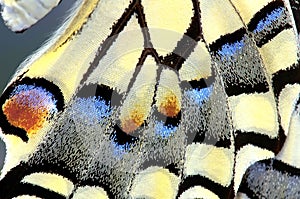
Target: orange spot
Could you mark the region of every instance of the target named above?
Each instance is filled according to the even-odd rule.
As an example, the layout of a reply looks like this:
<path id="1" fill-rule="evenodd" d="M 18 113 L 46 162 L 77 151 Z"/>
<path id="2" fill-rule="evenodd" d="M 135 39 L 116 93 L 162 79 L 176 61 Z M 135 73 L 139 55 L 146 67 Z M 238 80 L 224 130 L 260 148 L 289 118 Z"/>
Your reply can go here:
<path id="1" fill-rule="evenodd" d="M 29 134 L 33 134 L 37 132 L 43 125 L 46 120 L 47 116 L 49 115 L 49 111 L 47 107 L 43 106 L 43 95 L 41 95 L 35 90 L 30 91 L 24 91 L 17 94 L 13 96 L 4 103 L 2 107 L 4 113 L 7 119 L 10 124 L 23 129 Z M 37 102 L 39 103 L 31 104 L 31 103 L 33 96 L 36 103 Z"/>
<path id="2" fill-rule="evenodd" d="M 169 95 L 165 97 L 165 98 L 160 104 L 159 111 L 165 115 L 169 117 L 174 117 L 178 114 L 180 110 L 180 106 L 177 97 L 175 95 L 169 94 Z"/>
<path id="3" fill-rule="evenodd" d="M 135 130 L 143 124 L 144 120 L 144 114 L 141 113 L 138 109 L 134 109 L 130 114 L 129 118 L 124 120 L 121 124 L 123 132 L 130 133 Z"/>

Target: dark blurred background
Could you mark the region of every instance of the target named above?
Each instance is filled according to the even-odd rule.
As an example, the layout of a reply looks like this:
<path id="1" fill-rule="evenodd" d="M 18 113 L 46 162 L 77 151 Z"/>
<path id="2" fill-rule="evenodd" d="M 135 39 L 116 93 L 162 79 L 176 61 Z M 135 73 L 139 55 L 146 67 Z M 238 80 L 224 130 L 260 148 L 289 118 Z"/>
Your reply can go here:
<path id="1" fill-rule="evenodd" d="M 32 27 L 24 32 L 16 34 L 9 30 L 4 24 L 2 18 L 0 18 L 0 92 L 1 94 L 9 80 L 18 66 L 26 57 L 30 55 L 42 45 L 60 25 L 64 20 L 65 16 L 67 16 L 68 11 L 72 6 L 76 0 L 64 0 L 46 16 Z M 5 145 L 0 138 L 0 171 L 2 167 L 5 155 Z"/>

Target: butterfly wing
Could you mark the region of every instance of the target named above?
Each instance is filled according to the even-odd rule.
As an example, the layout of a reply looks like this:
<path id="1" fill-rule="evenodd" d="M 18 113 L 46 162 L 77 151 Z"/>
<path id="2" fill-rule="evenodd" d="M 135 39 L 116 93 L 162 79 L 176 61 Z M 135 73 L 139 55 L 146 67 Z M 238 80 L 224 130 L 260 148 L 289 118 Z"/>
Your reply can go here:
<path id="1" fill-rule="evenodd" d="M 293 110 L 293 102 L 299 93 L 298 76 L 289 74 L 299 74 L 298 68 L 299 48 L 292 24 L 288 18 L 283 1 L 260 0 L 257 4 L 247 0 L 239 1 L 204 0 L 200 1 L 138 1 L 116 0 L 113 5 L 109 0 L 87 0 L 78 2 L 69 18 L 48 43 L 22 65 L 0 99 L 1 108 L 0 115 L 2 137 L 7 147 L 7 156 L 0 183 L 0 197 L 8 198 L 29 194 L 44 198 L 57 198 L 91 196 L 109 198 L 232 198 L 237 192 L 244 173 L 253 162 L 271 157 L 280 150 L 289 128 L 289 123 Z"/>

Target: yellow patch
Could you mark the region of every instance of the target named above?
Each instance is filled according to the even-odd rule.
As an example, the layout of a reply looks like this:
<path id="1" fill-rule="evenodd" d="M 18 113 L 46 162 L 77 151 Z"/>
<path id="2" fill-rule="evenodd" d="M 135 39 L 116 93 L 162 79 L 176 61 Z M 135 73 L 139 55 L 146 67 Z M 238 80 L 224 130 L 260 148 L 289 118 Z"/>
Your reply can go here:
<path id="1" fill-rule="evenodd" d="M 232 2 L 238 11 L 245 24 L 248 24 L 254 15 L 261 10 L 264 6 L 268 5 L 269 2 L 272 2 L 272 0 L 263 0 L 255 1 L 255 3 L 252 2 L 254 1 L 244 0 L 234 0 L 230 1 Z"/>
<path id="2" fill-rule="evenodd" d="M 295 108 L 296 100 L 297 102 L 300 91 L 300 86 L 299 84 L 295 84 L 291 85 L 289 84 L 284 87 L 279 96 L 278 109 L 279 111 L 281 124 L 283 129 L 286 134 L 287 135 L 289 128 L 291 116 L 292 113 Z"/>
<path id="3" fill-rule="evenodd" d="M 133 182 L 132 188 L 131 195 L 134 198 L 141 198 L 164 199 L 170 199 L 175 198 L 177 192 L 177 188 L 179 183 L 179 178 L 165 169 L 158 167 L 150 167 L 148 168 L 137 175 Z"/>
<path id="4" fill-rule="evenodd" d="M 187 80 L 185 81 L 197 80 L 211 76 L 211 58 L 209 53 L 206 47 L 204 42 L 199 41 L 197 45 L 194 50 L 184 63 L 179 71 L 180 80 Z"/>
<path id="5" fill-rule="evenodd" d="M 81 187 L 77 188 L 72 199 L 109 199 L 104 189 L 100 187 L 94 186 L 83 186 L 85 187 Z"/>
<path id="6" fill-rule="evenodd" d="M 21 182 L 28 183 L 39 186 L 58 193 L 62 195 L 67 197 L 71 194 L 74 187 L 73 183 L 71 181 L 64 177 L 57 174 L 47 173 L 34 173 L 24 177 Z"/>
<path id="7" fill-rule="evenodd" d="M 267 43 L 260 48 L 259 47 L 259 52 L 260 52 L 267 71 L 269 74 L 273 74 L 280 70 L 283 70 L 287 68 L 296 63 L 297 63 L 298 59 L 298 47 L 297 38 L 294 33 L 294 30 L 292 28 L 281 31 L 277 36 Z"/>
<path id="8" fill-rule="evenodd" d="M 265 93 L 263 94 L 243 94 L 238 96 L 234 96 L 230 97 L 228 101 L 230 107 L 232 111 L 232 118 L 233 124 L 236 129 L 244 131 L 249 131 L 247 132 L 253 131 L 268 135 L 269 137 L 273 138 L 277 136 L 278 128 L 278 123 L 276 106 L 274 96 L 273 98 L 273 93 Z"/>
<path id="9" fill-rule="evenodd" d="M 208 44 L 210 44 L 221 36 L 226 34 L 231 33 L 243 27 L 243 24 L 241 20 L 230 2 L 231 1 L 217 0 L 202 0 L 198 2 L 200 2 L 201 18 L 202 25 L 204 38 Z"/>
<path id="10" fill-rule="evenodd" d="M 189 25 L 191 21 L 193 14 L 193 8 L 192 1 L 188 1 L 160 0 L 152 0 L 150 1 L 144 1 L 142 2 L 146 19 L 150 34 L 152 43 L 154 47 L 159 53 L 163 55 L 172 52 L 175 47 L 176 47 L 177 43 L 182 37 Z M 159 12 L 159 17 L 157 16 Z"/>
<path id="11" fill-rule="evenodd" d="M 185 169 L 185 175 L 196 175 L 200 174 L 224 186 L 230 185 L 232 179 L 233 173 L 233 168 L 234 158 L 232 149 L 217 147 L 210 145 L 194 143 L 187 147 L 186 160 L 184 165 Z"/>
<path id="12" fill-rule="evenodd" d="M 198 198 L 205 199 L 221 199 L 218 196 L 209 190 L 203 187 L 199 186 L 195 186 L 187 190 L 180 195 L 179 199 L 194 199 Z"/>

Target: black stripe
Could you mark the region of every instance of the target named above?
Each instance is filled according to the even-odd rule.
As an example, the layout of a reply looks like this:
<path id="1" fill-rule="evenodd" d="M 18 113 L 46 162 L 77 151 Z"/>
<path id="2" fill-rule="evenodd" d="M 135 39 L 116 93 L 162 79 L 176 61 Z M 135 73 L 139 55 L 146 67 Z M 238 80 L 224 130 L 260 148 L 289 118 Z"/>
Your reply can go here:
<path id="1" fill-rule="evenodd" d="M 283 1 L 279 0 L 276 1 L 273 1 L 256 13 L 249 23 L 248 26 L 249 31 L 254 31 L 261 20 L 265 18 L 274 10 L 281 7 L 286 11 Z M 262 47 L 263 45 L 267 43 L 282 31 L 282 30 L 292 28 L 292 26 L 288 23 L 285 22 L 287 21 L 274 21 L 277 25 L 272 27 L 272 31 L 267 31 L 266 33 L 258 34 L 260 33 L 255 34 L 255 40 L 258 47 Z M 286 15 L 286 13 L 283 14 Z"/>
<path id="2" fill-rule="evenodd" d="M 284 7 L 284 4 L 282 0 L 276 0 L 271 2 L 260 10 L 260 11 L 256 13 L 250 21 L 247 26 L 248 26 L 249 31 L 254 31 L 256 28 L 259 22 L 266 17 L 274 10 L 280 7 Z"/>
<path id="3" fill-rule="evenodd" d="M 298 33 L 300 32 L 300 1 L 298 0 L 291 0 L 289 1 L 291 5 L 292 11 L 294 18 L 296 26 Z"/>
<path id="4" fill-rule="evenodd" d="M 285 70 L 281 70 L 273 74 L 273 79 L 272 77 L 274 93 L 277 98 L 282 90 L 287 84 L 291 84 L 300 83 L 300 70 L 299 61 L 297 65 L 293 65 L 289 68 Z"/>
<path id="5" fill-rule="evenodd" d="M 298 106 L 299 106 L 300 102 L 300 95 L 298 95 L 298 98 L 296 102 L 295 107 Z M 294 109 L 297 110 L 298 110 L 298 108 Z"/>
<path id="6" fill-rule="evenodd" d="M 26 183 L 22 183 L 13 188 L 12 193 L 14 193 L 6 198 L 14 197 L 22 195 L 27 195 L 34 196 L 45 199 L 65 199 L 66 197 L 53 191 L 51 191 L 42 187 Z M 0 194 L 1 199 L 3 199 L 1 195 Z"/>
<path id="7" fill-rule="evenodd" d="M 124 95 L 120 94 L 112 88 L 103 84 L 99 85 L 100 84 L 87 84 L 89 85 L 84 85 L 78 92 L 76 95 L 77 97 L 81 97 L 86 98 L 95 96 L 97 97 L 101 97 L 101 99 L 105 100 L 107 104 L 118 107 L 120 106 L 122 102 L 123 96 Z"/>
<path id="8" fill-rule="evenodd" d="M 75 184 L 79 182 L 78 181 L 75 173 L 70 172 L 64 162 L 56 160 L 56 162 L 52 162 L 42 161 L 38 164 L 32 164 L 30 165 L 26 163 L 22 162 L 18 165 L 10 170 L 0 182 L 0 193 L 2 193 L 2 190 L 9 190 L 9 187 L 13 186 L 20 182 L 24 177 L 33 173 L 40 172 L 50 173 L 57 174 L 63 176 L 71 181 Z"/>
<path id="9" fill-rule="evenodd" d="M 293 27 L 289 24 L 284 24 L 284 25 L 271 29 L 273 30 L 267 33 L 269 34 L 265 34 L 264 37 L 263 37 L 258 41 L 256 41 L 257 46 L 260 47 L 261 47 L 267 43 L 281 32 L 285 29 L 288 29 Z"/>
<path id="10" fill-rule="evenodd" d="M 259 162 L 268 166 L 272 166 L 272 168 L 283 173 L 288 173 L 290 177 L 291 176 L 300 176 L 300 169 L 297 168 L 287 164 L 281 161 L 274 158 L 275 159 L 270 159 L 259 161 Z"/>
<path id="11" fill-rule="evenodd" d="M 226 95 L 230 96 L 238 95 L 243 94 L 260 93 L 269 92 L 269 86 L 265 77 L 263 77 L 262 81 L 257 82 L 253 83 L 255 77 L 246 77 L 244 74 L 243 78 L 247 78 L 251 83 L 245 81 L 241 81 L 237 79 L 233 80 L 232 78 L 227 78 L 226 75 L 230 75 L 229 72 L 225 72 L 223 76 L 223 80 L 225 87 Z M 224 60 L 220 60 L 220 55 L 218 51 L 222 49 L 224 45 L 228 45 L 236 43 L 241 41 L 245 42 L 248 38 L 246 28 L 241 28 L 232 33 L 222 36 L 211 44 L 209 48 L 212 52 L 214 60 L 219 63 L 218 67 L 220 71 L 226 71 L 228 67 L 235 67 L 239 64 L 242 64 L 237 62 L 233 64 L 234 59 L 230 60 L 231 62 Z M 263 73 L 262 69 L 257 68 L 257 72 Z M 246 53 L 249 46 L 245 46 L 245 51 Z M 252 59 L 257 59 L 259 58 L 253 55 Z M 250 74 L 252 69 L 248 67 L 249 72 Z M 246 70 L 246 68 L 243 69 Z"/>
<path id="12" fill-rule="evenodd" d="M 195 186 L 201 186 L 211 191 L 223 199 L 228 198 L 228 195 L 230 195 L 231 189 L 231 184 L 229 187 L 225 187 L 207 178 L 200 175 L 192 175 L 194 176 L 189 176 L 184 179 L 179 186 L 178 194 L 175 198 L 179 198 L 182 193 L 191 188 Z"/>
<path id="13" fill-rule="evenodd" d="M 191 88 L 195 89 L 196 88 L 201 89 L 206 88 L 212 85 L 215 81 L 215 77 L 213 75 L 207 78 L 202 78 L 198 80 L 185 81 L 181 81 L 180 86 L 181 89 L 184 90 L 189 90 Z"/>
<path id="14" fill-rule="evenodd" d="M 129 134 L 125 132 L 116 124 L 114 127 L 114 133 L 110 135 L 110 138 L 113 139 L 114 142 L 120 145 L 128 144 L 131 145 L 135 143 L 139 140 L 139 135 L 137 135 L 135 136 L 134 132 Z"/>
<path id="15" fill-rule="evenodd" d="M 202 29 L 200 19 L 201 21 L 201 16 L 199 6 L 199 2 L 195 0 L 193 0 L 193 6 L 194 14 L 192 18 L 191 17 L 191 21 L 190 25 L 184 34 L 184 35 L 177 43 L 177 45 L 173 51 L 168 55 L 163 58 L 162 63 L 163 64 L 168 66 L 178 71 L 182 66 L 184 62 L 190 55 L 194 50 L 196 46 L 198 41 L 203 38 L 202 31 Z"/>
<path id="16" fill-rule="evenodd" d="M 278 138 L 279 142 L 278 143 L 278 150 L 276 151 L 275 152 L 276 155 L 279 151 L 280 150 L 281 150 L 283 146 L 287 136 L 286 137 L 287 132 L 286 134 L 285 133 L 281 125 L 279 125 L 279 129 Z"/>
<path id="17" fill-rule="evenodd" d="M 196 142 L 211 145 L 217 147 L 230 148 L 231 144 L 230 138 L 218 138 L 211 136 L 209 136 L 205 135 L 205 132 L 198 132 L 195 136 L 193 140 L 193 142 Z"/>
<path id="18" fill-rule="evenodd" d="M 300 169 L 296 168 L 285 163 L 281 161 L 274 158 L 271 159 L 268 159 L 259 161 L 254 164 L 250 167 L 249 167 L 245 173 L 239 188 L 238 192 L 246 194 L 249 198 L 259 198 L 263 197 L 261 196 L 253 191 L 252 191 L 251 187 L 255 188 L 254 187 L 248 184 L 247 177 L 252 174 L 249 172 L 257 169 L 257 167 L 261 167 L 261 165 L 264 165 L 264 168 L 266 168 L 265 172 L 270 169 L 276 170 L 283 174 L 284 173 L 289 175 L 290 176 L 300 176 Z"/>
<path id="19" fill-rule="evenodd" d="M 156 109 L 158 108 L 155 108 L 153 114 L 156 118 L 157 121 L 161 121 L 165 123 L 164 124 L 165 126 L 172 125 L 174 127 L 178 126 L 181 120 L 181 111 L 179 111 L 179 112 L 176 116 L 172 117 L 169 117 L 161 113 Z"/>
<path id="20" fill-rule="evenodd" d="M 76 180 L 75 174 L 72 174 L 63 169 L 64 167 L 58 169 L 57 164 L 47 164 L 43 163 L 40 165 L 34 165 L 30 166 L 24 163 L 22 163 L 17 166 L 11 169 L 0 182 L 0 198 L 3 199 L 9 198 L 9 199 L 18 195 L 25 194 L 29 194 L 39 196 L 42 198 L 59 198 L 63 197 L 59 194 L 54 192 L 35 185 L 21 183 L 21 180 L 26 176 L 36 172 L 57 173 L 69 179 L 74 182 L 75 178 Z"/>
<path id="21" fill-rule="evenodd" d="M 93 96 L 98 96 L 105 100 L 106 102 L 110 102 L 112 97 L 113 92 L 114 90 L 108 86 L 101 84 L 103 85 L 94 84 L 90 84 L 88 85 L 84 85 L 76 95 L 79 97 L 85 97 L 85 98 Z"/>
<path id="22" fill-rule="evenodd" d="M 179 176 L 181 172 L 180 165 L 179 167 L 178 163 L 167 163 L 170 161 L 166 161 L 166 159 L 165 158 L 160 156 L 161 157 L 149 157 L 145 158 L 139 167 L 139 170 L 144 170 L 150 167 L 156 166 L 159 167 L 167 169 L 169 172 L 179 177 Z"/>
<path id="23" fill-rule="evenodd" d="M 242 180 L 238 190 L 239 193 L 243 193 L 243 194 L 247 195 L 248 198 L 255 199 L 261 199 L 250 189 L 246 179 L 242 178 L 244 179 Z"/>
<path id="24" fill-rule="evenodd" d="M 227 87 L 225 87 L 226 94 L 230 97 L 231 96 L 236 96 L 242 94 L 247 94 L 260 93 L 264 93 L 269 92 L 269 86 L 266 81 L 262 81 L 262 82 L 257 83 L 253 85 L 254 84 L 248 84 L 240 82 L 239 84 L 231 84 L 227 83 Z"/>
<path id="25" fill-rule="evenodd" d="M 214 55 L 215 54 L 216 54 L 218 50 L 222 50 L 221 49 L 224 44 L 232 44 L 237 42 L 238 41 L 242 40 L 246 33 L 246 29 L 245 28 L 241 28 L 232 33 L 220 36 L 220 38 L 215 41 L 211 44 L 209 46 L 210 51 L 212 51 Z"/>
<path id="26" fill-rule="evenodd" d="M 51 192 L 46 189 L 31 185 L 27 184 L 19 184 L 24 177 L 33 173 L 40 172 L 51 173 L 60 175 L 70 180 L 76 187 L 81 186 L 87 185 L 94 186 L 99 186 L 103 188 L 111 199 L 117 198 L 114 195 L 112 190 L 113 182 L 107 180 L 102 181 L 98 178 L 100 178 L 99 173 L 95 174 L 95 178 L 84 180 L 79 180 L 76 173 L 71 172 L 68 168 L 63 161 L 56 160 L 52 162 L 43 161 L 35 165 L 29 165 L 26 163 L 21 163 L 17 166 L 11 169 L 0 182 L 0 199 L 10 199 L 13 197 L 12 194 L 18 194 L 35 193 L 34 191 L 42 192 L 41 194 L 45 193 L 46 194 Z M 102 173 L 101 175 L 101 179 L 110 179 L 110 174 Z M 48 197 L 52 199 L 57 197 Z M 107 168 L 107 170 L 111 170 L 111 168 Z M 57 192 L 56 195 L 61 196 Z M 25 190 L 24 187 L 28 187 Z M 46 196 L 41 198 L 47 198 Z"/>
<path id="27" fill-rule="evenodd" d="M 165 168 L 169 170 L 169 172 L 175 174 L 177 176 L 181 175 L 180 174 L 181 169 L 180 168 L 177 164 L 173 163 L 170 164 L 165 167 Z"/>
<path id="28" fill-rule="evenodd" d="M 258 133 L 252 132 L 242 132 L 238 130 L 237 132 L 236 130 L 235 145 L 236 151 L 240 150 L 242 147 L 248 144 L 251 144 L 258 147 L 272 151 L 275 153 L 279 152 L 281 148 L 280 142 L 278 137 L 274 138 L 271 138 L 267 135 L 263 135 Z"/>

